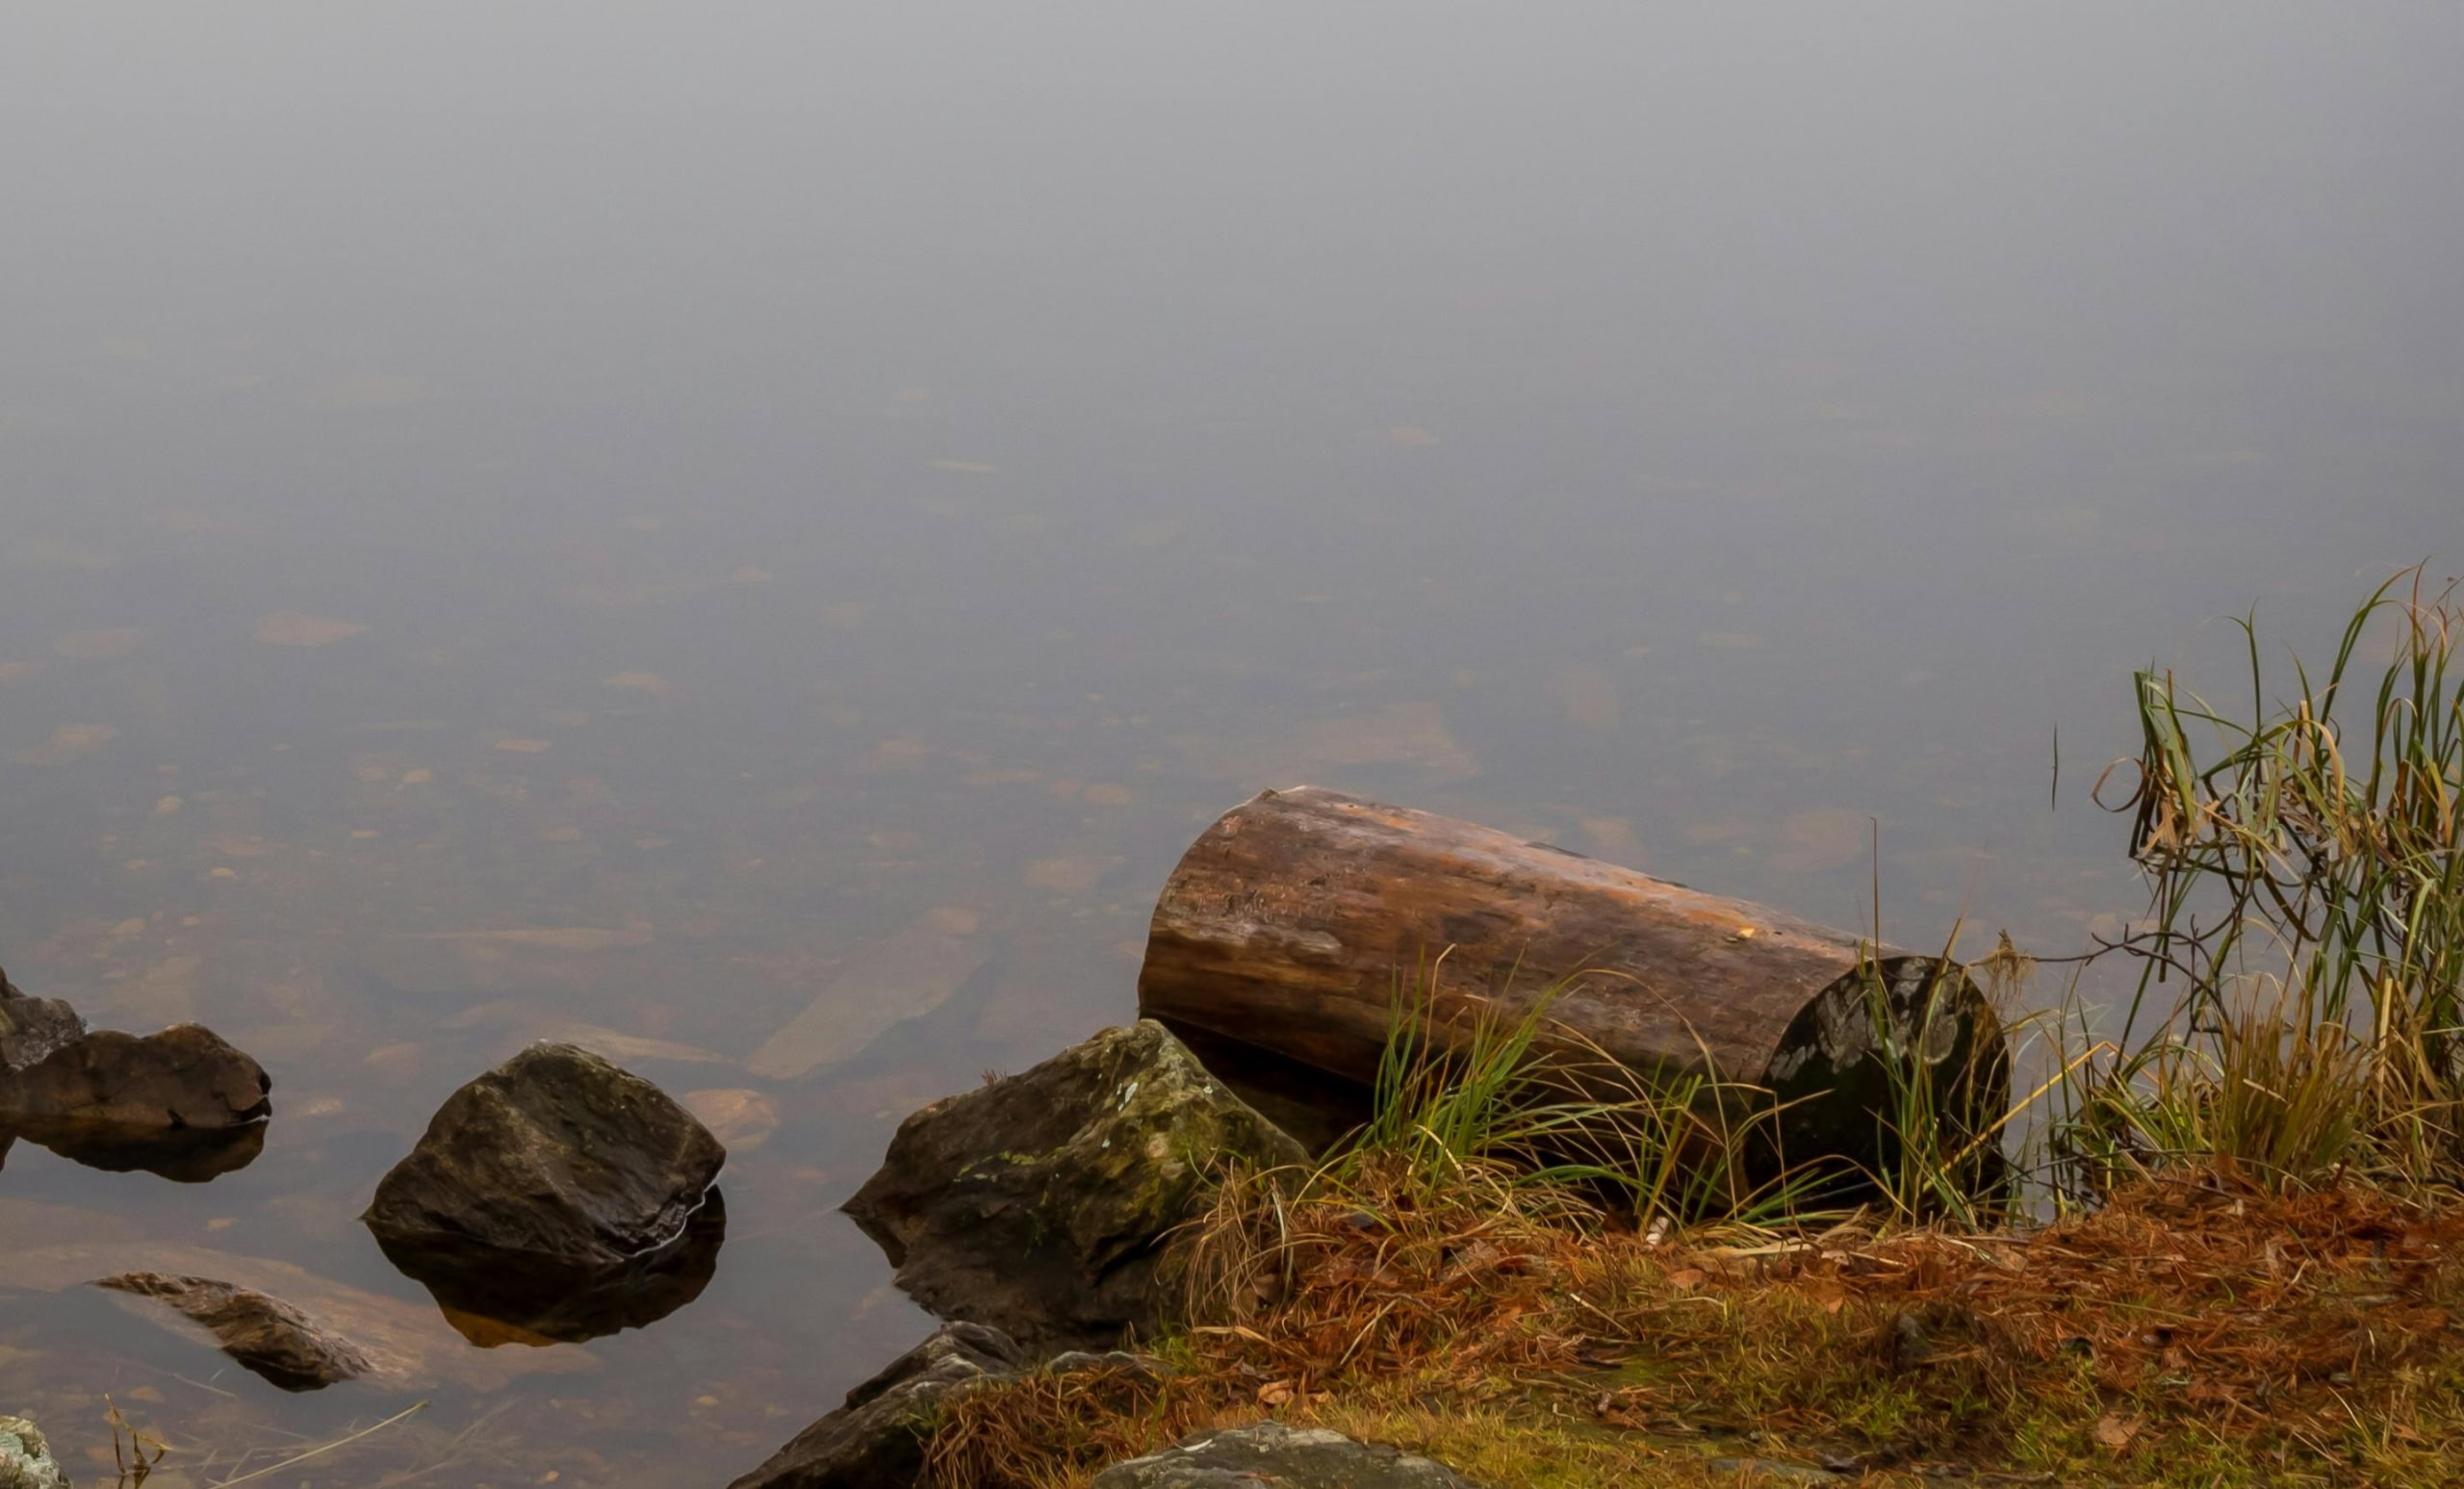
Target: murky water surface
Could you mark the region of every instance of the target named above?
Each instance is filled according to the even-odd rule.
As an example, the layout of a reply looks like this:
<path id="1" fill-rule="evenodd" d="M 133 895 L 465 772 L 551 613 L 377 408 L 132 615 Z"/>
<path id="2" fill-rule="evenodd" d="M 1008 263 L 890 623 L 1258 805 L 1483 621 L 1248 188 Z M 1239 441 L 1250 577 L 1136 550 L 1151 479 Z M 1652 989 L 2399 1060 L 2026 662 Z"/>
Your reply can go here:
<path id="1" fill-rule="evenodd" d="M 205 1185 L 88 1170 L 20 1142 L 0 1173 L 0 1407 L 37 1414 L 83 1478 L 111 1476 L 104 1398 L 174 1447 L 154 1483 L 211 1484 L 430 1400 L 426 1411 L 264 1482 L 723 1483 L 927 1326 L 836 1210 L 911 1108 L 1127 1016 L 1150 897 L 1199 827 L 1259 787 L 1311 782 L 1452 812 L 1846 926 L 1868 919 L 1870 820 L 1879 819 L 1886 934 L 1928 941 L 1957 919 L 2058 952 L 2138 903 L 2090 781 L 2131 743 L 2127 672 L 2154 656 L 2235 684 L 2223 614 L 2250 606 L 2305 646 L 2375 577 L 2457 545 L 2464 442 L 2453 13 L 1887 8 L 1658 17 L 1632 9 L 851 10 L 64 10 L 0 22 L 7 338 L 0 342 L 0 965 L 107 1027 L 206 1021 L 272 1071 L 276 1116 L 259 1160 Z M 465 1345 L 353 1219 L 447 1091 L 528 1040 L 591 1043 L 692 1103 L 729 1141 L 727 1242 L 707 1291 L 661 1322 L 577 1346 Z M 76 1283 L 133 1266 L 285 1279 L 414 1351 L 420 1381 L 289 1397 Z"/>

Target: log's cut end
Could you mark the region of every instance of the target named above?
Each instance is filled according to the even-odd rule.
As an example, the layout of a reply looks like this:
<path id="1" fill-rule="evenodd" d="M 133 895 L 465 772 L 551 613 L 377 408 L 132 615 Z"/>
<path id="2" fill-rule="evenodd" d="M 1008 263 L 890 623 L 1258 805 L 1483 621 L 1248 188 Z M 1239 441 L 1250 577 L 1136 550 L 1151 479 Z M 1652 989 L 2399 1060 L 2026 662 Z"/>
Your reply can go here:
<path id="1" fill-rule="evenodd" d="M 1958 963 L 1930 956 L 1903 955 L 1868 962 L 1823 989 L 1789 1024 L 1761 1081 L 1779 1108 L 1776 1161 L 1788 1168 L 1819 1162 L 1853 1167 L 1852 1178 L 1885 1181 L 1907 1147 L 1904 1132 L 1914 1125 L 1971 1194 L 1999 1184 L 2004 1170 L 1996 1131 L 2011 1104 L 2011 1066 L 2007 1037 L 1990 1000 Z"/>

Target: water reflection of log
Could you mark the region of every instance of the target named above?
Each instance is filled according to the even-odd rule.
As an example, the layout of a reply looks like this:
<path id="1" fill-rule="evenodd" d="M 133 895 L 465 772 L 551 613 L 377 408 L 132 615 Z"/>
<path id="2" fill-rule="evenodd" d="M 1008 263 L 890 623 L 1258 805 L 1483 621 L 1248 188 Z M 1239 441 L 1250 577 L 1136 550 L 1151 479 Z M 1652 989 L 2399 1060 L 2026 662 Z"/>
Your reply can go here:
<path id="1" fill-rule="evenodd" d="M 1999 1116 L 2008 1094 L 2007 1046 L 1997 1017 L 1972 980 L 1935 958 L 1885 951 L 1877 960 L 1853 936 L 1465 822 L 1305 787 L 1263 794 L 1217 820 L 1185 855 L 1159 897 L 1139 987 L 1140 1013 L 1194 1034 L 1228 1060 L 1243 1046 L 1267 1053 L 1280 1088 L 1260 1091 L 1270 1103 L 1306 1100 L 1292 1079 L 1295 1066 L 1330 1077 L 1333 1099 L 1356 1101 L 1376 1073 L 1401 995 L 1424 971 L 1431 981 L 1438 1041 L 1460 1040 L 1481 1018 L 1515 1020 L 1554 988 L 1535 1049 L 1544 1057 L 1576 1064 L 1602 1052 L 1650 1079 L 1691 1071 L 1766 1089 L 1784 1105 L 1781 1130 L 1789 1160 L 1829 1154 L 1870 1165 L 1883 1156 L 1876 1118 L 1891 1105 L 1884 1048 L 1915 1049 L 1938 1095 L 1935 1110 L 1964 1129 Z"/>

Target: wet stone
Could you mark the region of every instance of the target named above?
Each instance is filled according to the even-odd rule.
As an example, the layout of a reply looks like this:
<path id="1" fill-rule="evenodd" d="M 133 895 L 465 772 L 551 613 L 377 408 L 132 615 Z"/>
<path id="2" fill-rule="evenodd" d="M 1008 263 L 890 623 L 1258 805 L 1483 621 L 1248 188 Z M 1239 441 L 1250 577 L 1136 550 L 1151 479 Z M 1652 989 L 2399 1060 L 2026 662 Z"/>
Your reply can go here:
<path id="1" fill-rule="evenodd" d="M 295 1306 L 264 1293 L 209 1278 L 139 1271 L 99 1279 L 97 1287 L 156 1300 L 210 1330 L 225 1352 L 248 1370 L 283 1390 L 296 1392 L 315 1390 L 370 1373 L 374 1368 L 365 1351 Z"/>
<path id="2" fill-rule="evenodd" d="M 972 1323 L 949 1322 L 850 1393 L 842 1405 L 808 1426 L 758 1467 L 732 1482 L 731 1489 L 901 1489 L 921 1480 L 933 1410 L 958 1392 L 1020 1373 L 1028 1359 L 1021 1346 L 1003 1331 Z"/>
<path id="3" fill-rule="evenodd" d="M 1300 1145 L 1235 1096 L 1159 1023 L 1142 1021 L 1128 1028 L 1109 1030 L 1016 1076 L 933 1103 L 902 1122 L 881 1168 L 843 1207 L 897 1267 L 897 1281 L 917 1302 L 941 1317 L 992 1323 L 1039 1349 L 1108 1347 L 1157 1322 L 1156 1270 L 1165 1237 L 1195 1214 L 1214 1170 L 1230 1159 L 1269 1168 L 1305 1162 Z"/>
<path id="4" fill-rule="evenodd" d="M 572 1044 L 538 1043 L 466 1085 L 446 1099 L 414 1150 L 385 1175 L 363 1219 L 398 1269 L 427 1286 L 447 1312 L 500 1321 L 554 1338 L 582 1338 L 651 1321 L 690 1299 L 709 1277 L 725 1224 L 713 1184 L 726 1156 L 718 1140 L 654 1085 Z"/>
<path id="5" fill-rule="evenodd" d="M 142 1038 L 112 1030 L 92 1033 L 59 1046 L 31 1065 L 0 1075 L 0 1119 L 73 1121 L 135 1129 L 201 1131 L 241 1127 L 263 1120 L 270 1114 L 270 1079 L 255 1061 L 200 1025 L 181 1024 Z"/>
<path id="6" fill-rule="evenodd" d="M 1330 1430 L 1296 1428 L 1272 1421 L 1247 1426 L 1200 1434 L 1164 1451 L 1111 1466 L 1095 1476 L 1092 1489 L 1254 1489 L 1265 1483 L 1283 1489 L 1477 1489 L 1472 1482 L 1437 1461 L 1402 1452 L 1392 1446 L 1365 1444 Z"/>
<path id="7" fill-rule="evenodd" d="M 57 1461 L 41 1430 L 26 1418 L 0 1414 L 0 1489 L 68 1489 L 70 1481 Z"/>
<path id="8" fill-rule="evenodd" d="M 38 1063 L 57 1050 L 84 1037 L 88 1031 L 84 1020 L 65 1000 L 28 996 L 9 982 L 4 971 L 0 971 L 0 1072 L 14 1072 Z"/>
<path id="9" fill-rule="evenodd" d="M 200 1026 L 183 1023 L 142 1038 L 113 1030 L 86 1034 L 59 1045 L 24 1068 L 0 1072 L 0 1156 L 13 1138 L 24 1137 L 75 1161 L 113 1171 L 141 1169 L 185 1182 L 197 1182 L 244 1166 L 260 1152 L 270 1108 L 269 1078 L 256 1061 Z"/>

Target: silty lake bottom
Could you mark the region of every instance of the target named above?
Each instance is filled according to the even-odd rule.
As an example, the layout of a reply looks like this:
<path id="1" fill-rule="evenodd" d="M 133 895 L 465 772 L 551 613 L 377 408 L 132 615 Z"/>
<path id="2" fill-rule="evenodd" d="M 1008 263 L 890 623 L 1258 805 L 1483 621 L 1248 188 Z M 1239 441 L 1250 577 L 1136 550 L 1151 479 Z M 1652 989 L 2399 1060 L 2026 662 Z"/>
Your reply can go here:
<path id="1" fill-rule="evenodd" d="M 201 15 L 13 19 L 0 105 L 19 151 L 0 268 L 19 290 L 0 349 L 0 966 L 106 1028 L 208 1023 L 272 1073 L 274 1117 L 255 1162 L 201 1185 L 85 1168 L 20 1142 L 0 1169 L 0 1408 L 35 1416 L 81 1480 L 113 1474 L 105 1401 L 172 1447 L 149 1483 L 210 1485 L 430 1401 L 421 1413 L 265 1482 L 723 1483 L 929 1328 L 837 1210 L 909 1110 L 1127 1018 L 1152 895 L 1201 827 L 1261 787 L 1311 783 L 1461 816 L 1820 920 L 1928 945 L 1957 922 L 2058 956 L 2140 911 L 2119 821 L 2087 800 L 2097 772 L 2135 746 L 2128 673 L 2152 659 L 2240 697 L 2239 612 L 2315 657 L 2367 588 L 2410 562 L 2455 565 L 2464 444 L 2452 76 L 2464 33 L 2448 13 L 2076 10 L 2025 20 L 1926 8 L 1670 23 L 1616 9 L 1531 17 L 1367 8 L 1339 18 L 751 13 L 725 22 L 630 11 L 505 22 L 475 47 L 468 14 L 353 17 L 263 7 Z M 725 1242 L 708 1287 L 667 1318 L 582 1345 L 468 1344 L 354 1219 L 448 1091 L 534 1039 L 585 1041 L 701 1110 L 728 1143 Z M 82 1283 L 136 1267 L 253 1280 L 397 1344 L 416 1378 L 288 1396 Z"/>

